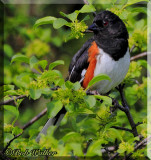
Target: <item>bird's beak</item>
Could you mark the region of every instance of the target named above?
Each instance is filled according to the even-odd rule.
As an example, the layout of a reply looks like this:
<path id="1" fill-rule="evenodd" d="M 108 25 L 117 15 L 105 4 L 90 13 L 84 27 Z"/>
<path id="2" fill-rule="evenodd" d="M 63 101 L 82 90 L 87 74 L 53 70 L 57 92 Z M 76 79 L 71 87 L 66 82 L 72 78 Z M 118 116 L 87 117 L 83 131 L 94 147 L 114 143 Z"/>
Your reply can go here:
<path id="1" fill-rule="evenodd" d="M 97 28 L 96 24 L 93 23 L 93 24 L 89 26 L 87 30 L 90 31 L 94 31 L 92 32 L 97 31 L 98 31 L 98 26 Z"/>

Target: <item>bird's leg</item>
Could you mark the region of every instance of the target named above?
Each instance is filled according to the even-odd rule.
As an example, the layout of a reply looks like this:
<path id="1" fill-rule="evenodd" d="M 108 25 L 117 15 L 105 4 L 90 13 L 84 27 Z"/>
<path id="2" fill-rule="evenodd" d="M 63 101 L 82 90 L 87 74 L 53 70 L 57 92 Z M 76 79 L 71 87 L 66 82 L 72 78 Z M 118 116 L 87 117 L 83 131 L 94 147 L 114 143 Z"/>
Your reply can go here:
<path id="1" fill-rule="evenodd" d="M 88 95 L 100 95 L 97 90 L 94 90 L 90 91 L 92 90 L 87 90 L 86 93 Z"/>

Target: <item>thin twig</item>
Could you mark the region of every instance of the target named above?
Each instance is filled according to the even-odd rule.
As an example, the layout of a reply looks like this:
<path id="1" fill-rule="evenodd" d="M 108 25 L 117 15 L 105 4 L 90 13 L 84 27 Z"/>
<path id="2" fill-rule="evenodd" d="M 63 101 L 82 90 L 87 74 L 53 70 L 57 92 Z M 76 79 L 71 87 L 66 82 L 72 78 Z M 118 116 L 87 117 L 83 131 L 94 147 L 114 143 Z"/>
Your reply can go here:
<path id="1" fill-rule="evenodd" d="M 133 152 L 137 151 L 138 149 L 142 147 L 147 145 L 147 143 L 151 141 L 151 135 L 149 136 L 136 145 Z M 128 158 L 134 153 L 130 153 L 125 157 Z"/>
<path id="2" fill-rule="evenodd" d="M 147 56 L 147 52 L 143 52 L 143 53 L 138 54 L 135 56 L 131 57 L 130 61 L 132 61 L 138 59 L 142 57 Z"/>
<path id="3" fill-rule="evenodd" d="M 101 150 L 102 153 L 106 153 L 108 150 L 108 152 L 112 152 L 116 150 L 116 147 L 114 146 L 110 146 L 102 149 Z"/>
<path id="4" fill-rule="evenodd" d="M 112 103 L 114 107 L 119 109 L 125 112 L 125 108 L 119 104 L 117 100 L 113 98 L 112 99 Z M 111 97 L 110 96 L 110 98 L 111 98 Z"/>
<path id="5" fill-rule="evenodd" d="M 143 122 L 138 122 L 136 125 L 136 127 L 140 125 L 141 124 L 143 124 Z"/>
<path id="6" fill-rule="evenodd" d="M 135 43 L 130 50 L 130 53 L 133 51 L 136 46 Z"/>
<path id="7" fill-rule="evenodd" d="M 151 135 L 149 136 L 145 139 L 141 141 L 141 142 L 136 145 L 133 152 L 137 151 L 138 149 L 147 145 L 147 143 L 151 141 Z M 112 160 L 118 156 L 119 154 L 117 151 L 116 153 L 114 153 L 112 157 L 111 156 L 109 160 Z M 128 159 L 129 159 L 129 157 L 134 153 L 130 153 L 125 157 Z"/>
<path id="8" fill-rule="evenodd" d="M 40 118 L 46 114 L 47 110 L 47 108 L 45 108 L 45 109 L 32 119 L 27 123 L 24 125 L 22 129 L 24 130 L 30 126 L 35 122 L 40 119 Z"/>
<path id="9" fill-rule="evenodd" d="M 40 119 L 40 118 L 46 114 L 47 110 L 47 108 L 46 108 L 37 115 L 33 118 L 26 124 L 22 127 L 23 131 L 23 132 L 15 136 L 14 137 L 14 138 L 9 141 L 6 146 L 3 150 L 3 153 L 5 153 L 5 152 L 10 145 L 12 141 L 13 141 L 21 135 L 23 134 L 24 130 L 30 126 L 35 122 Z"/>
<path id="10" fill-rule="evenodd" d="M 122 104 L 125 109 L 125 111 L 124 111 L 127 116 L 128 119 L 132 129 L 132 134 L 133 132 L 134 137 L 138 136 L 138 131 L 137 133 L 136 125 L 131 114 L 129 110 L 129 108 L 125 99 L 123 91 L 124 87 L 124 85 L 122 86 L 123 85 L 119 85 L 118 91 L 119 90 L 122 102 Z"/>
<path id="11" fill-rule="evenodd" d="M 84 4 L 90 5 L 88 4 L 90 3 L 86 0 L 83 0 Z"/>
<path id="12" fill-rule="evenodd" d="M 19 96 L 5 101 L 0 102 L 0 105 L 5 105 L 9 103 L 15 101 L 13 100 L 21 99 L 26 97 L 26 95 L 21 95 Z"/>
<path id="13" fill-rule="evenodd" d="M 14 137 L 14 138 L 9 141 L 6 146 L 3 150 L 2 153 L 4 154 L 7 149 L 10 145 L 12 141 L 13 141 L 21 135 L 22 135 L 23 132 L 15 136 Z"/>
<path id="14" fill-rule="evenodd" d="M 118 156 L 119 154 L 117 151 L 113 156 L 108 159 L 111 160 L 112 160 Z"/>
<path id="15" fill-rule="evenodd" d="M 115 128 L 116 129 L 128 131 L 132 133 L 132 130 L 127 128 L 115 126 L 110 127 L 112 128 Z"/>

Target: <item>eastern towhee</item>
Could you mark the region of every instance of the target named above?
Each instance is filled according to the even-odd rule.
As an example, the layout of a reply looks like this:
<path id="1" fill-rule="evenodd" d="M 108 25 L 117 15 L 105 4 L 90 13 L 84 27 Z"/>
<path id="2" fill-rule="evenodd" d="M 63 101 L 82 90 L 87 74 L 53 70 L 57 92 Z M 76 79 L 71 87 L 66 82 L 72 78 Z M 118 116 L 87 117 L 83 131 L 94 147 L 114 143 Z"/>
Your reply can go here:
<path id="1" fill-rule="evenodd" d="M 94 77 L 101 73 L 106 74 L 111 78 L 111 81 L 105 80 L 99 82 L 92 86 L 91 90 L 95 90 L 101 94 L 104 94 L 108 92 L 113 88 L 119 85 L 123 80 L 128 70 L 130 62 L 130 57 L 128 45 L 128 32 L 124 23 L 118 16 L 113 13 L 109 11 L 102 11 L 96 15 L 91 26 L 87 29 L 90 30 L 94 33 L 93 37 L 86 42 L 82 47 L 74 56 L 69 67 L 69 80 L 72 82 L 80 81 L 82 88 L 86 88 L 88 84 L 92 79 Z M 58 125 L 61 120 L 62 120 L 63 116 L 66 112 L 64 106 L 57 115 L 53 118 L 49 119 L 43 129 L 40 133 L 46 134 L 47 128 L 51 125 Z M 37 142 L 40 137 L 41 136 L 37 137 Z"/>

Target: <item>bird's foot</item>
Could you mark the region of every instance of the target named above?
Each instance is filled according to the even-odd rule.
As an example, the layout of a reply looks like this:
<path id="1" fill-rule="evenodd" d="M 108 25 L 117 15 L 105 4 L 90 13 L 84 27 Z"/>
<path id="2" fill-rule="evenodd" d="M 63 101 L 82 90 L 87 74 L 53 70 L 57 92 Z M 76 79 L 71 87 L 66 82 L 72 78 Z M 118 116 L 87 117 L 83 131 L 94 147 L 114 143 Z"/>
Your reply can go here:
<path id="1" fill-rule="evenodd" d="M 93 90 L 93 91 L 88 90 L 86 93 L 88 95 L 100 95 L 98 91 L 97 90 Z"/>

